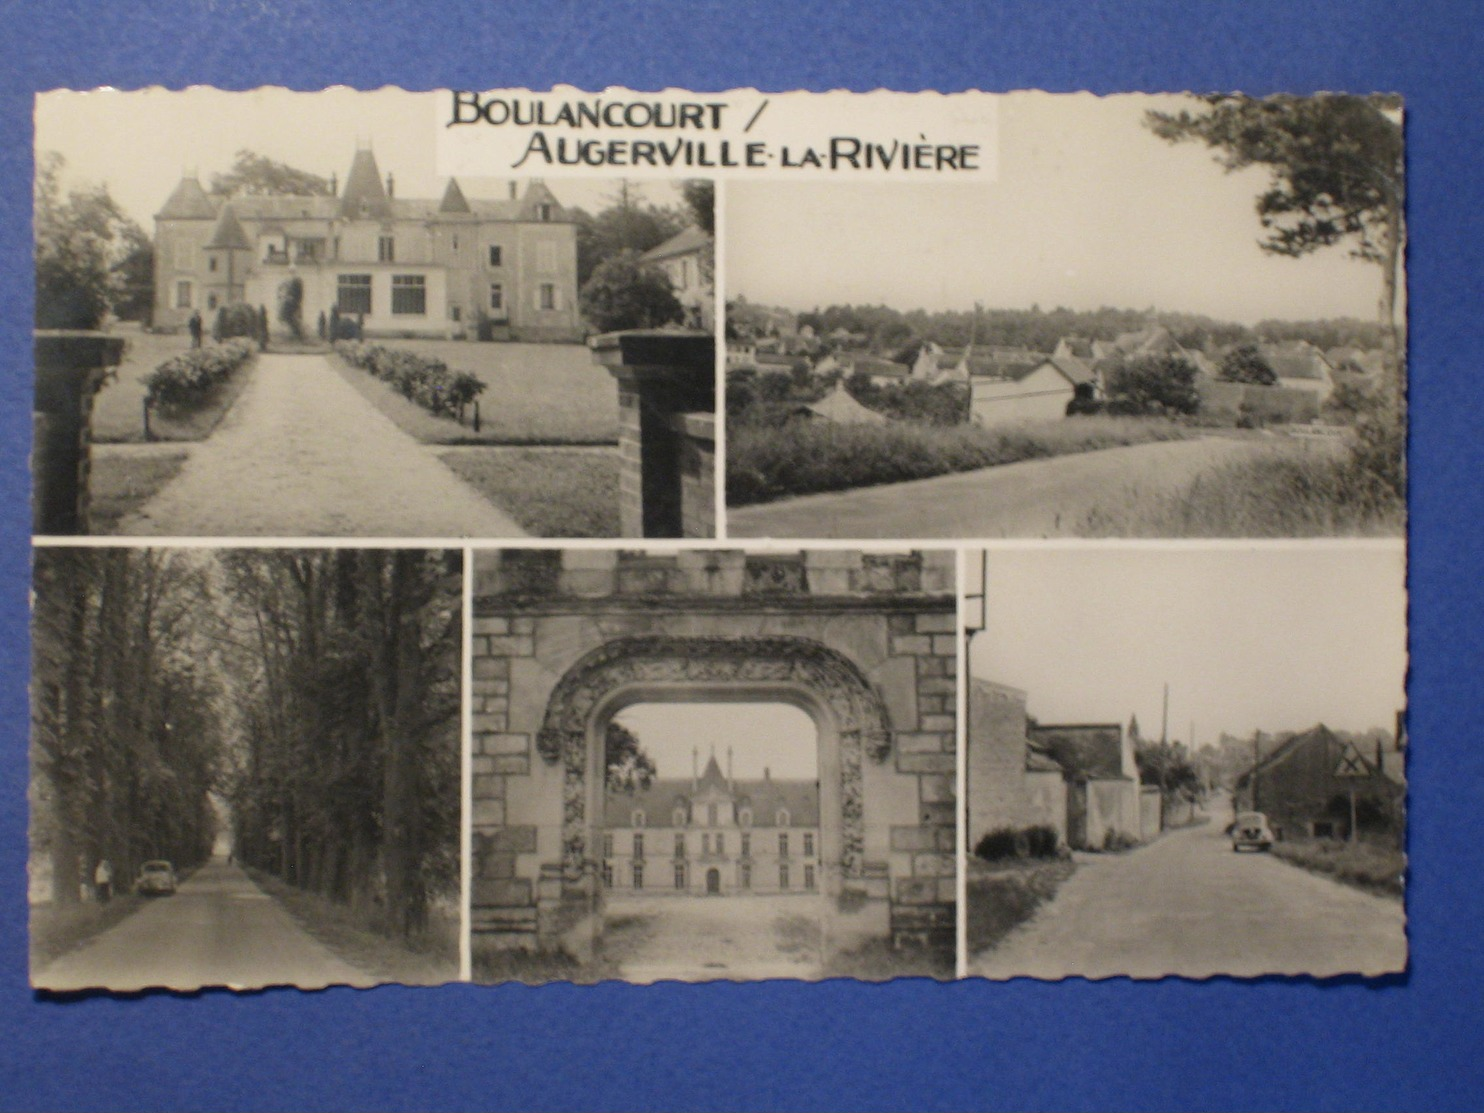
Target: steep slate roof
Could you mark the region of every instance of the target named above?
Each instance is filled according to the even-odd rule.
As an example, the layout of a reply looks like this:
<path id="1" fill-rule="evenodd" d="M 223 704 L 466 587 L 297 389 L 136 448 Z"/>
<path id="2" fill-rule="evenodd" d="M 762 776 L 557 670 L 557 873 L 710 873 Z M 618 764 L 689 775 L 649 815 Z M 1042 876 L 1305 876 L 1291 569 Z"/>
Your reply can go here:
<path id="1" fill-rule="evenodd" d="M 438 207 L 439 213 L 471 213 L 470 206 L 456 180 L 450 177 Z"/>
<path id="2" fill-rule="evenodd" d="M 1066 774 L 1073 779 L 1116 780 L 1130 780 L 1122 772 L 1122 724 L 1081 724 L 1047 725 L 1034 724 L 1027 727 L 1027 735 L 1032 747 L 1056 762 Z"/>
<path id="3" fill-rule="evenodd" d="M 693 225 L 687 227 L 680 232 L 641 255 L 641 262 L 657 262 L 670 258 L 699 251 L 709 242 L 711 237 L 698 227 Z"/>
<path id="4" fill-rule="evenodd" d="M 223 206 L 210 238 L 205 246 L 209 249 L 221 248 L 251 250 L 252 246 L 236 216 L 233 204 L 229 202 Z"/>
<path id="5" fill-rule="evenodd" d="M 215 206 L 195 177 L 183 177 L 160 210 L 156 215 L 157 219 L 215 219 L 217 215 Z"/>
<path id="6" fill-rule="evenodd" d="M 886 424 L 889 419 L 884 415 L 868 408 L 851 396 L 843 385 L 837 385 L 833 391 L 817 402 L 805 404 L 799 407 L 799 411 L 811 414 L 818 418 L 841 424 Z"/>
<path id="7" fill-rule="evenodd" d="M 368 149 L 359 149 L 355 152 L 342 194 L 339 207 L 340 215 L 351 219 L 362 216 L 361 205 L 365 205 L 364 215 L 383 219 L 392 216 L 391 208 L 373 152 Z"/>
<path id="8" fill-rule="evenodd" d="M 1321 722 L 1306 731 L 1293 735 L 1264 757 L 1257 767 L 1259 773 L 1265 773 L 1284 764 L 1302 749 L 1322 746 L 1337 759 L 1345 742 Z M 1377 770 L 1375 758 L 1375 748 L 1365 740 L 1354 740 L 1351 744 L 1362 760 L 1370 777 L 1386 779 L 1399 787 L 1405 787 L 1404 754 L 1394 749 L 1384 754 L 1383 768 Z M 1250 783 L 1252 773 L 1250 769 L 1239 776 L 1236 787 L 1244 787 Z"/>
<path id="9" fill-rule="evenodd" d="M 610 827 L 630 827 L 634 810 L 644 810 L 647 828 L 671 828 L 673 809 L 687 806 L 692 797 L 709 786 L 729 795 L 731 790 L 713 755 L 700 779 L 694 786 L 690 778 L 656 778 L 647 790 L 638 790 L 631 795 L 623 792 L 610 792 L 605 795 L 604 824 Z M 818 785 L 817 781 L 769 779 L 737 779 L 734 784 L 737 807 L 750 807 L 753 812 L 752 828 L 775 829 L 778 810 L 788 810 L 791 827 L 813 827 L 819 824 Z"/>

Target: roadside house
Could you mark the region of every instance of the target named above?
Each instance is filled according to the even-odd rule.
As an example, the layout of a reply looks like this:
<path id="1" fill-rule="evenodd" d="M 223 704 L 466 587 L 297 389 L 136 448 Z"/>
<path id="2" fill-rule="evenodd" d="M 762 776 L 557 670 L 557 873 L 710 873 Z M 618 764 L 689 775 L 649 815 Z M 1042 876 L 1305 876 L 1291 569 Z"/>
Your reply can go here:
<path id="1" fill-rule="evenodd" d="M 1029 365 L 1022 365 L 1003 377 L 973 376 L 970 381 L 972 418 L 980 426 L 995 426 L 1035 420 L 1053 420 L 1064 417 L 1079 385 L 1093 383 L 1093 374 L 1085 363 L 1073 356 L 1051 355 Z"/>
<path id="2" fill-rule="evenodd" d="M 1075 849 L 1102 850 L 1116 839 L 1139 842 L 1143 836 L 1139 781 L 1132 740 L 1119 723 L 1042 725 L 1033 723 L 1027 726 L 1028 749 L 1059 766 L 1066 785 L 1066 842 Z"/>
<path id="3" fill-rule="evenodd" d="M 1261 811 L 1288 838 L 1349 838 L 1352 790 L 1355 794 L 1357 819 L 1361 832 L 1400 834 L 1403 824 L 1405 797 L 1404 753 L 1381 742 L 1352 741 L 1341 738 L 1321 723 L 1286 740 L 1256 766 L 1237 778 L 1234 797 L 1237 808 Z"/>

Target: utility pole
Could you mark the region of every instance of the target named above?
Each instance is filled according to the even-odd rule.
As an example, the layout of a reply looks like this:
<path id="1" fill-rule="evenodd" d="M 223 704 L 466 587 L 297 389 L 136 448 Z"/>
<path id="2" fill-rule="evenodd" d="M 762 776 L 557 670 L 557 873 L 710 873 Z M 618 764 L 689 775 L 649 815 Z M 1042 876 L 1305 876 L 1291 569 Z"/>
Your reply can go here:
<path id="1" fill-rule="evenodd" d="M 1260 760 L 1260 730 L 1255 730 L 1253 740 L 1253 764 L 1251 776 L 1252 788 L 1252 799 L 1251 810 L 1259 812 L 1258 775 L 1258 768 Z"/>
<path id="2" fill-rule="evenodd" d="M 1162 746 L 1167 744 L 1168 740 L 1168 733 L 1169 685 L 1167 681 L 1164 686 L 1161 739 Z"/>

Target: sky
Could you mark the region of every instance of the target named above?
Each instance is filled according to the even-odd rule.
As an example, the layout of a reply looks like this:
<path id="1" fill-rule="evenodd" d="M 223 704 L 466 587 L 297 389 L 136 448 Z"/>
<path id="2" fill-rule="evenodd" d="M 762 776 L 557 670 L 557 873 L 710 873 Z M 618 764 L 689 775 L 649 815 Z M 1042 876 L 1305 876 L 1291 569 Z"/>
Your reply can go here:
<path id="1" fill-rule="evenodd" d="M 445 95 L 387 89 L 367 93 L 339 87 L 319 93 L 299 93 L 275 87 L 237 93 L 199 87 L 184 91 L 148 90 L 51 91 L 37 97 L 36 151 L 58 151 L 67 161 L 64 185 L 104 182 L 125 212 L 152 233 L 154 216 L 184 174 L 193 171 L 208 188 L 212 174 L 229 171 L 238 150 L 245 148 L 326 178 L 335 173 L 343 184 L 358 144 L 372 146 L 382 173 L 393 172 L 398 197 L 440 198 L 447 182 L 435 172 L 436 117 L 446 109 Z M 617 181 L 546 179 L 560 202 L 594 211 L 603 208 Z M 507 197 L 507 179 L 460 178 L 460 186 L 470 199 Z M 678 182 L 635 183 L 639 193 L 658 204 L 680 204 Z"/>
<path id="2" fill-rule="evenodd" d="M 648 703 L 632 705 L 613 717 L 637 735 L 645 751 L 655 760 L 660 778 L 689 778 L 692 774 L 692 748 L 699 747 L 699 768 L 703 771 L 713 751 L 723 772 L 727 771 L 727 746 L 733 749 L 733 775 L 740 779 L 761 779 L 766 767 L 776 779 L 818 780 L 817 730 L 813 720 L 803 710 L 788 704 L 747 702 L 743 703 Z"/>
<path id="3" fill-rule="evenodd" d="M 1253 204 L 1269 179 L 1258 167 L 1227 175 L 1200 143 L 1167 144 L 1141 125 L 1146 108 L 1178 108 L 1181 97 L 1143 95 L 1102 98 L 1018 92 L 1001 100 L 999 180 L 985 185 L 731 183 L 724 201 L 726 296 L 802 311 L 831 304 L 884 304 L 899 309 L 970 309 L 977 300 L 990 308 L 1146 308 L 1190 312 L 1247 324 L 1266 318 L 1299 319 L 1346 316 L 1375 320 L 1381 289 L 1381 268 L 1352 259 L 1338 246 L 1298 260 L 1266 255 L 1256 246 L 1262 232 Z"/>
<path id="4" fill-rule="evenodd" d="M 1401 543 L 1328 545 L 1310 542 L 1263 548 L 1103 547 L 988 553 L 987 629 L 972 638 L 970 674 L 1028 691 L 1027 712 L 1043 722 L 1126 722 L 1135 713 L 1145 737 L 1159 737 L 1163 684 L 1170 684 L 1170 738 L 1188 741 L 1194 720 L 1196 745 L 1215 741 L 1221 732 L 1303 730 L 1321 721 L 1333 729 L 1358 731 L 1394 725 L 1395 712 L 1405 706 L 1406 636 L 1405 556 Z M 970 559 L 968 580 L 979 583 L 978 561 Z"/>

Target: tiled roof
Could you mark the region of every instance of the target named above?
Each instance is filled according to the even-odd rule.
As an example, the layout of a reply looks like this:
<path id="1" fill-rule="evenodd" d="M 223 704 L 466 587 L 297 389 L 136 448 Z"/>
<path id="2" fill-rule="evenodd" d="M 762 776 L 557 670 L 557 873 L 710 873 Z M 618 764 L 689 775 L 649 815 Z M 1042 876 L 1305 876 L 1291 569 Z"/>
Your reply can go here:
<path id="1" fill-rule="evenodd" d="M 210 239 L 205 246 L 210 249 L 221 248 L 251 250 L 252 246 L 236 216 L 233 204 L 229 202 L 222 209 Z"/>
<path id="2" fill-rule="evenodd" d="M 655 262 L 699 251 L 709 242 L 711 237 L 698 227 L 691 225 L 667 240 L 646 252 L 641 257 L 642 262 Z"/>
<path id="3" fill-rule="evenodd" d="M 1280 378 L 1321 381 L 1326 377 L 1327 361 L 1319 350 L 1303 342 L 1292 344 L 1265 344 L 1259 346 L 1259 352 Z"/>
<path id="4" fill-rule="evenodd" d="M 685 807 L 696 792 L 709 785 L 726 793 L 731 792 L 718 767 L 712 779 L 713 758 L 699 784 L 694 786 L 690 778 L 655 779 L 648 789 L 633 793 L 611 792 L 605 795 L 604 822 L 608 827 L 630 827 L 635 810 L 643 810 L 648 828 L 670 828 L 675 807 Z M 750 807 L 753 814 L 752 827 L 757 828 L 775 828 L 779 810 L 787 810 L 791 827 L 816 827 L 819 822 L 818 786 L 817 781 L 770 779 L 738 779 L 733 783 L 737 807 Z"/>
<path id="5" fill-rule="evenodd" d="M 817 402 L 806 404 L 800 408 L 819 418 L 842 424 L 885 424 L 888 420 L 885 416 L 865 406 L 848 393 L 843 385 L 838 385 L 833 391 Z"/>
<path id="6" fill-rule="evenodd" d="M 217 215 L 216 207 L 195 177 L 186 177 L 181 180 L 156 216 L 160 219 L 215 219 Z"/>

